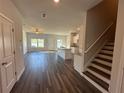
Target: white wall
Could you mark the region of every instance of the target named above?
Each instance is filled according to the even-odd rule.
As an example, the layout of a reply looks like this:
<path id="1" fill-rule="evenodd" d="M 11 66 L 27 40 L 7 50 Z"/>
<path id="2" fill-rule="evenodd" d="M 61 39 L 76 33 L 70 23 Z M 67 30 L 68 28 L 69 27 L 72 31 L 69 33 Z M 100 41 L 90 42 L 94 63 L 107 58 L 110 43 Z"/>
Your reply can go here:
<path id="1" fill-rule="evenodd" d="M 124 60 L 121 60 L 121 58 L 124 58 L 124 56 L 122 52 L 124 52 L 123 50 L 124 50 L 123 42 L 124 40 L 124 0 L 119 0 L 119 7 L 118 11 L 117 26 L 116 33 L 115 46 L 114 51 L 115 49 L 114 54 L 113 62 L 112 71 L 112 75 L 110 89 L 111 89 L 111 93 L 121 93 L 120 90 L 121 81 L 121 77 L 123 70 L 122 63 L 124 63 Z"/>
<path id="2" fill-rule="evenodd" d="M 62 39 L 63 41 L 63 45 L 66 46 L 67 46 L 67 36 L 56 35 L 46 34 L 41 34 L 29 33 L 28 31 L 27 36 L 27 46 L 28 52 L 33 51 L 46 50 L 56 50 L 57 48 L 56 43 L 57 39 Z M 45 39 L 45 47 L 43 48 L 32 48 L 31 45 L 31 38 L 36 38 Z"/>
<path id="3" fill-rule="evenodd" d="M 80 28 L 79 35 L 79 50 L 78 48 L 79 53 L 74 55 L 74 66 L 75 70 L 79 72 L 81 75 L 84 70 L 84 59 L 85 45 L 85 40 L 86 36 L 85 38 L 86 32 L 86 22 L 87 14 L 85 11 L 83 18 L 82 23 L 79 28 Z M 73 51 L 73 50 L 72 49 L 72 51 Z"/>
<path id="4" fill-rule="evenodd" d="M 23 31 L 23 54 L 26 54 L 27 52 L 27 35 L 25 31 Z"/>
<path id="5" fill-rule="evenodd" d="M 16 8 L 10 0 L 0 0 L 0 13 L 2 13 L 6 16 L 13 20 L 15 24 L 15 30 L 16 38 L 15 36 L 16 40 L 15 38 L 16 42 L 16 67 L 17 75 L 19 78 L 21 71 L 22 73 L 22 70 L 24 67 L 23 53 L 22 38 L 22 27 L 21 16 L 19 12 L 18 12 Z"/>
<path id="6" fill-rule="evenodd" d="M 66 42 L 67 44 L 67 48 L 70 48 L 71 42 L 71 35 L 67 35 L 67 39 Z"/>
<path id="7" fill-rule="evenodd" d="M 84 53 L 85 49 L 85 45 L 86 33 L 86 24 L 87 13 L 88 12 L 84 13 L 83 20 L 82 24 L 83 23 L 80 27 L 79 40 L 79 50 L 80 48 L 79 52 L 81 53 Z"/>

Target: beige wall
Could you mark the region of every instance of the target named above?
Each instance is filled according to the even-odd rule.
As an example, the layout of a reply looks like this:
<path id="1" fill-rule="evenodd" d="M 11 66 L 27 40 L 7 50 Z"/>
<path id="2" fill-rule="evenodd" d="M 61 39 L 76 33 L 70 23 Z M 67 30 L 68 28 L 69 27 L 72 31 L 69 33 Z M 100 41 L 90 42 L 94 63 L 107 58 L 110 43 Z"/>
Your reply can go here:
<path id="1" fill-rule="evenodd" d="M 117 5 L 116 0 L 103 0 L 103 1 L 94 7 L 88 10 L 87 13 L 86 24 L 85 43 L 85 52 L 84 57 L 85 55 L 84 60 L 86 62 L 84 62 L 86 66 L 88 65 L 95 56 L 100 50 L 108 39 L 110 39 L 111 36 L 113 36 L 112 40 L 113 39 L 114 41 L 114 36 L 116 24 L 117 7 Z M 109 26 L 109 30 L 108 28 Z"/>
<path id="2" fill-rule="evenodd" d="M 63 46 L 67 47 L 67 36 L 57 35 L 45 34 L 41 34 L 29 33 L 28 31 L 27 36 L 27 48 L 29 52 L 32 51 L 46 50 L 56 50 L 57 48 L 56 43 L 57 39 L 62 39 L 63 41 Z M 36 38 L 45 39 L 45 47 L 43 48 L 32 48 L 31 45 L 31 38 Z"/>
<path id="3" fill-rule="evenodd" d="M 16 66 L 17 76 L 19 77 L 21 72 L 24 67 L 23 53 L 22 50 L 23 52 L 22 39 L 22 27 L 21 16 L 14 5 L 12 4 L 10 0 L 0 0 L 0 13 L 2 13 L 6 16 L 13 20 L 15 24 L 15 30 L 16 38 L 15 36 L 16 40 L 15 38 L 16 42 Z"/>
<path id="4" fill-rule="evenodd" d="M 118 14 L 117 23 L 116 36 L 115 43 L 114 56 L 113 61 L 112 72 L 111 85 L 109 86 L 111 86 L 110 90 L 111 88 L 111 93 L 122 93 L 120 92 L 120 88 L 121 86 L 120 87 L 122 80 L 121 82 L 121 77 L 123 72 L 123 68 L 124 68 L 122 64 L 124 63 L 124 58 L 123 60 L 124 56 L 124 52 L 123 54 L 124 50 L 124 44 L 123 46 L 124 38 L 124 0 L 119 0 L 119 5 Z"/>
<path id="5" fill-rule="evenodd" d="M 86 30 L 86 43 L 85 47 L 86 49 L 92 45 L 97 39 L 105 30 L 110 24 L 116 20 L 116 7 L 117 9 L 116 5 L 116 1 L 115 3 L 116 0 L 103 0 L 101 3 L 92 8 L 88 10 L 87 15 Z"/>

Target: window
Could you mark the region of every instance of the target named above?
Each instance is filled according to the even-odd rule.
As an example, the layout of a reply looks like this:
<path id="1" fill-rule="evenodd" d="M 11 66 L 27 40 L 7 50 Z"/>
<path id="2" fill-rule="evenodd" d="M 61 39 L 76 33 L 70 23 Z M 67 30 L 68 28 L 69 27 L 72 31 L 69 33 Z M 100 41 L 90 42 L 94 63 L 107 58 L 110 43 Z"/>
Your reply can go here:
<path id="1" fill-rule="evenodd" d="M 31 47 L 38 48 L 44 48 L 44 39 L 31 39 Z"/>
<path id="2" fill-rule="evenodd" d="M 44 39 L 38 39 L 38 47 L 39 47 L 43 48 L 44 46 Z"/>
<path id="3" fill-rule="evenodd" d="M 63 44 L 62 40 L 58 39 L 57 42 L 57 48 L 61 48 L 62 46 L 62 42 Z"/>
<path id="4" fill-rule="evenodd" d="M 37 47 L 37 39 L 31 39 L 31 47 Z"/>

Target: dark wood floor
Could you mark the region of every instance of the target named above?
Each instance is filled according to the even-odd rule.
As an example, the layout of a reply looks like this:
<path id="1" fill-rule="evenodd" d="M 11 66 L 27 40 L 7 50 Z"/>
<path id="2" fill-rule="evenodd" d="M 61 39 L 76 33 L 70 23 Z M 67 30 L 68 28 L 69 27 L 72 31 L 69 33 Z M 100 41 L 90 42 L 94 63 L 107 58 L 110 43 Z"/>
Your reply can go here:
<path id="1" fill-rule="evenodd" d="M 68 61 L 66 62 L 61 62 L 56 60 L 56 56 L 55 53 L 44 53 L 38 52 L 36 53 L 31 53 L 26 56 L 25 60 L 26 64 L 26 68 L 24 73 L 21 78 L 15 85 L 11 92 L 12 93 L 102 93 L 100 92 L 86 80 L 77 73 L 73 68 L 72 63 Z"/>

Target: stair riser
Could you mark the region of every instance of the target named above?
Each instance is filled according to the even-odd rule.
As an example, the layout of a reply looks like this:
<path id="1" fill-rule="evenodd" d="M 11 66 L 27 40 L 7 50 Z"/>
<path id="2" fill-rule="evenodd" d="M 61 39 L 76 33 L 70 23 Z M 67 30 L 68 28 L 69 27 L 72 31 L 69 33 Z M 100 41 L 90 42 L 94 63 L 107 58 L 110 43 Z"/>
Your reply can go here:
<path id="1" fill-rule="evenodd" d="M 114 49 L 115 48 L 110 46 L 106 46 L 102 48 L 105 50 L 109 50 L 113 51 Z"/>

